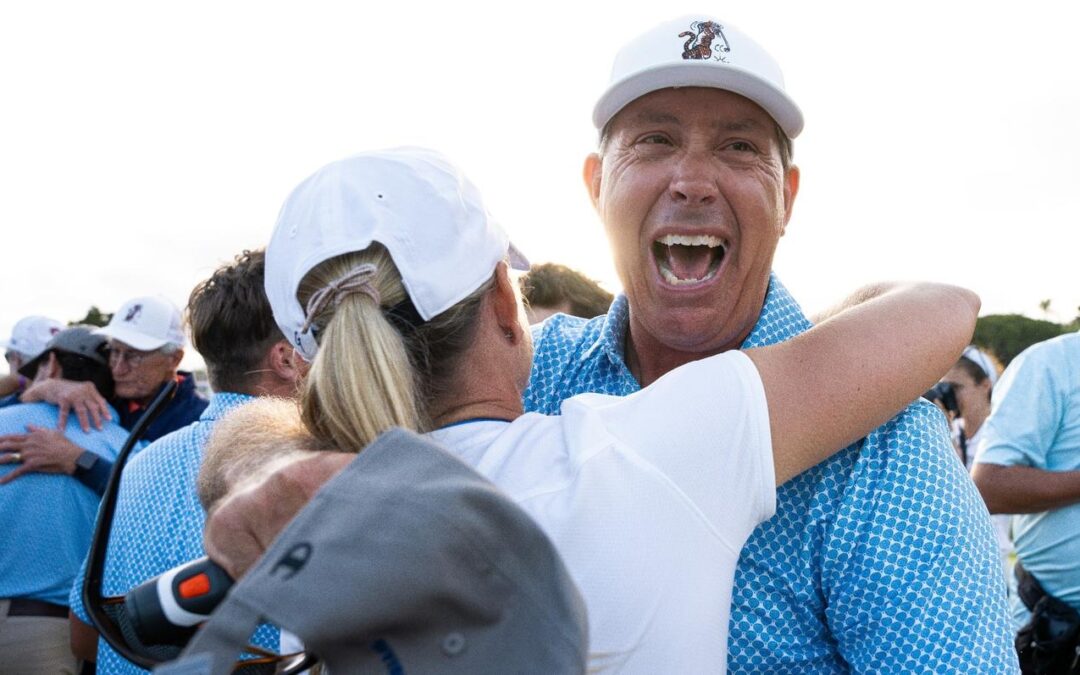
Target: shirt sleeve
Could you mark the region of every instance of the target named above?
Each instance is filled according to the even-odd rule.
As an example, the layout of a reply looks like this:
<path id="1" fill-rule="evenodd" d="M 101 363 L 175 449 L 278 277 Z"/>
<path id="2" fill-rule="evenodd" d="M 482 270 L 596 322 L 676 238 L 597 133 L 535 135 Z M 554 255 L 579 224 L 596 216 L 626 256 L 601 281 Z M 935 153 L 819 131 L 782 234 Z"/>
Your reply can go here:
<path id="1" fill-rule="evenodd" d="M 975 462 L 1008 466 L 1029 466 L 1045 470 L 1050 468 L 1047 464 L 1047 456 L 1065 414 L 1064 402 L 1068 399 L 1059 393 L 1060 383 L 1055 380 L 1060 368 L 1051 364 L 1049 344 L 1033 348 L 1015 358 L 993 390 L 991 414 L 981 429 L 980 444 L 976 451 Z"/>
<path id="2" fill-rule="evenodd" d="M 591 395 L 569 400 L 587 404 L 601 418 L 608 434 L 659 470 L 691 500 L 715 530 L 727 539 L 729 544 L 737 551 L 755 526 L 775 512 L 775 480 L 767 403 L 761 379 L 752 361 L 743 352 L 733 351 L 679 367 L 644 389 L 625 397 Z"/>
<path id="3" fill-rule="evenodd" d="M 903 672 L 994 673 L 1015 671 L 1015 657 L 1006 607 L 1004 578 L 987 510 L 952 448 L 944 426 L 930 404 L 915 406 L 865 439 L 831 533 L 827 535 L 821 566 L 824 611 L 839 652 L 854 672 Z"/>

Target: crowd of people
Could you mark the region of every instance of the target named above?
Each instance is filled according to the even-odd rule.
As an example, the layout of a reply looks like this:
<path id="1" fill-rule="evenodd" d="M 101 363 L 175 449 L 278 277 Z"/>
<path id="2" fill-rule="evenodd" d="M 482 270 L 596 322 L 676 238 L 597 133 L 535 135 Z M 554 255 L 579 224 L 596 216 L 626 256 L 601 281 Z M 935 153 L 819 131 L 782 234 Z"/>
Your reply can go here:
<path id="1" fill-rule="evenodd" d="M 363 153 L 326 165 L 290 193 L 264 249 L 243 252 L 193 289 L 186 308 L 187 333 L 206 365 L 212 396 L 204 400 L 180 365 L 187 342 L 179 309 L 160 296 L 133 297 L 99 330 L 34 316 L 18 321 L 5 347 L 11 373 L 0 383 L 0 506 L 9 524 L 0 553 L 0 673 L 144 672 L 98 635 L 83 595 L 94 515 L 128 432 L 167 384 L 178 388 L 123 469 L 100 587 L 104 596 L 121 596 L 148 579 L 206 554 L 239 582 L 180 659 L 162 672 L 230 672 L 243 641 L 273 653 L 310 649 L 331 672 L 935 672 L 1080 672 L 1080 336 L 1070 335 L 1031 347 L 1004 369 L 970 341 L 980 301 L 965 289 L 931 283 L 867 285 L 819 316 L 807 317 L 771 267 L 801 182 L 792 149 L 804 121 L 773 58 L 746 34 L 716 19 L 694 16 L 661 24 L 623 46 L 593 114 L 599 145 L 583 162 L 584 183 L 607 233 L 623 291 L 615 297 L 561 264 L 531 265 L 487 213 L 479 193 L 448 158 L 416 147 Z"/>

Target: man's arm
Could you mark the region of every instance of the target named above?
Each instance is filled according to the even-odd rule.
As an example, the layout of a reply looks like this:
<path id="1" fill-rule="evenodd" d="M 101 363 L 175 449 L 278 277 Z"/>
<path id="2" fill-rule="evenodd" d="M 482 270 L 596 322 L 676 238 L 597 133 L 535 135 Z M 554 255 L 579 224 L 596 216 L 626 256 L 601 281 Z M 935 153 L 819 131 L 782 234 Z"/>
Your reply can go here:
<path id="1" fill-rule="evenodd" d="M 209 556 L 237 580 L 253 565 L 277 535 L 308 502 L 321 486 L 342 470 L 354 457 L 353 453 L 330 452 L 303 429 L 295 402 L 261 397 L 236 408 L 217 423 L 205 449 L 197 484 L 199 497 L 208 514 L 203 545 Z"/>
<path id="2" fill-rule="evenodd" d="M 1062 393 L 1064 367 L 1046 345 L 1036 345 L 1014 359 L 994 390 L 991 414 L 984 424 L 972 474 L 973 479 L 991 513 L 1035 513 L 1063 507 L 1080 501 L 1080 471 L 1054 471 L 1049 469 L 1048 456 L 1065 414 L 1067 395 Z"/>
<path id="3" fill-rule="evenodd" d="M 978 462 L 974 467 L 972 476 L 991 513 L 1003 513 L 1012 514 L 1045 512 L 1080 502 L 1080 471 L 1051 471 L 1025 466 L 1007 466 Z"/>
<path id="4" fill-rule="evenodd" d="M 20 400 L 25 403 L 45 401 L 57 405 L 60 410 L 58 429 L 65 429 L 69 412 L 75 412 L 83 432 L 90 432 L 92 423 L 95 429 L 102 430 L 103 420 L 111 420 L 112 416 L 107 402 L 91 382 L 76 382 L 59 379 L 50 379 L 32 384 L 20 396 Z"/>
<path id="5" fill-rule="evenodd" d="M 83 449 L 69 440 L 61 431 L 28 425 L 26 434 L 0 435 L 0 464 L 17 463 L 17 467 L 0 479 L 0 486 L 29 473 L 53 473 L 71 475 L 98 494 L 103 494 L 114 463 Z M 83 459 L 89 461 L 89 466 L 79 466 L 84 453 L 94 456 Z"/>

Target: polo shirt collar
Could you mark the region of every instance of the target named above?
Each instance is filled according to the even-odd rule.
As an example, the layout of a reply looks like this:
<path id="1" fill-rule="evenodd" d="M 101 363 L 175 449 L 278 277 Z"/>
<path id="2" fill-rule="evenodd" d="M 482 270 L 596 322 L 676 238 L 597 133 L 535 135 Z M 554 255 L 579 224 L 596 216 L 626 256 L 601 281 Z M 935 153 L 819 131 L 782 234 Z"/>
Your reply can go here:
<path id="1" fill-rule="evenodd" d="M 220 419 L 227 413 L 233 409 L 245 403 L 254 399 L 256 397 L 250 395 L 231 392 L 219 392 L 212 395 L 208 405 L 199 418 L 199 422 L 215 421 Z"/>
<path id="2" fill-rule="evenodd" d="M 812 326 L 797 303 L 775 273 L 770 273 L 770 281 L 764 305 L 757 322 L 742 346 L 749 348 L 780 342 L 806 330 Z M 614 366 L 628 370 L 625 361 L 625 349 L 629 320 L 629 306 L 627 297 L 623 294 L 618 294 L 612 303 L 605 317 L 596 341 L 582 356 L 582 361 L 589 360 L 598 349 L 603 351 Z"/>

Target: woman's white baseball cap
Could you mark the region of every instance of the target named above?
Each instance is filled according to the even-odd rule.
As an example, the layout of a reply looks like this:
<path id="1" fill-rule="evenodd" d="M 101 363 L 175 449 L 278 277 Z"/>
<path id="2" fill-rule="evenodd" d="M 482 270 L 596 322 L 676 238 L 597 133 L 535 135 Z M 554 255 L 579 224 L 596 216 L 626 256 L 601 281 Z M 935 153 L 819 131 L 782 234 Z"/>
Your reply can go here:
<path id="1" fill-rule="evenodd" d="M 795 102 L 787 95 L 781 70 L 775 60 L 756 42 L 733 25 L 705 15 L 690 15 L 658 25 L 625 45 L 617 54 L 608 87 L 596 104 L 593 114 L 594 125 L 601 131 L 620 110 L 634 100 L 657 90 L 678 87 L 706 87 L 727 90 L 741 95 L 756 103 L 769 113 L 788 137 L 794 139 L 803 129 L 803 116 Z"/>
<path id="2" fill-rule="evenodd" d="M 401 275 L 404 286 L 420 317 L 427 321 L 460 302 L 490 279 L 498 262 L 508 258 L 515 269 L 528 270 L 528 262 L 511 244 L 506 233 L 489 215 L 476 188 L 453 164 L 436 152 L 419 148 L 399 148 L 359 154 L 327 165 L 300 184 L 285 201 L 266 253 L 266 292 L 278 325 L 304 359 L 312 360 L 318 348 L 312 330 L 304 331 L 305 311 L 297 299 L 298 285 L 308 272 L 323 261 L 345 253 L 363 250 L 375 241 L 386 247 Z"/>
<path id="3" fill-rule="evenodd" d="M 185 341 L 180 311 L 172 302 L 161 296 L 145 296 L 128 300 L 114 313 L 106 327 L 96 330 L 98 334 L 123 343 L 134 349 L 144 351 L 157 350 L 169 344 L 183 346 Z"/>

